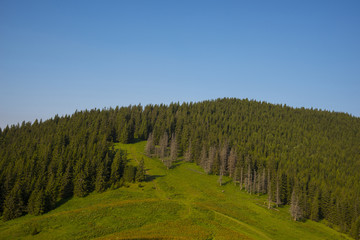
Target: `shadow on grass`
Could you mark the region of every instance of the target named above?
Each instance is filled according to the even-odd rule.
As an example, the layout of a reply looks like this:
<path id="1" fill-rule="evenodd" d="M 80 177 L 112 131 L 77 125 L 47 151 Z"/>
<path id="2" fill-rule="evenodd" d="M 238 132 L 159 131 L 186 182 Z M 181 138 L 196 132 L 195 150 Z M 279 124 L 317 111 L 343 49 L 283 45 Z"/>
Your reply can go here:
<path id="1" fill-rule="evenodd" d="M 150 182 L 156 179 L 157 178 L 166 176 L 164 175 L 147 175 L 145 180 L 146 182 Z"/>
<path id="2" fill-rule="evenodd" d="M 55 206 L 52 210 L 57 208 L 64 204 L 73 198 L 74 197 L 67 197 L 69 198 L 62 199 L 56 202 Z"/>
<path id="3" fill-rule="evenodd" d="M 229 184 L 233 182 L 232 180 L 226 180 L 228 181 L 223 181 L 221 185 L 224 186 Z"/>
<path id="4" fill-rule="evenodd" d="M 174 161 L 171 167 L 170 168 L 170 169 L 174 169 L 179 166 L 184 162 L 180 160 L 176 160 L 178 161 Z"/>
<path id="5" fill-rule="evenodd" d="M 133 139 L 130 141 L 129 142 L 130 144 L 134 144 L 145 140 L 137 138 L 136 138 L 134 139 Z"/>

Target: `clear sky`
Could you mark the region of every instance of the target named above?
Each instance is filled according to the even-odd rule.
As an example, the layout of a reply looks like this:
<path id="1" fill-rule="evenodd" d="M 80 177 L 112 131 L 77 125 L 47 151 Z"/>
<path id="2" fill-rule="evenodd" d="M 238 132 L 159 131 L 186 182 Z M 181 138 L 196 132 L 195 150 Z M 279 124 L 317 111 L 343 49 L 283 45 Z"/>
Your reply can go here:
<path id="1" fill-rule="evenodd" d="M 141 104 L 198 101 L 223 97 L 249 98 L 272 103 L 280 103 L 295 107 L 311 107 L 349 113 L 360 117 L 360 0 L 334 1 L 275 1 L 225 1 L 170 0 L 92 1 L 65 0 L 59 1 L 40 1 L 0 0 L 0 127 L 24 121 L 44 120 L 55 115 L 71 114 L 76 110 Z"/>

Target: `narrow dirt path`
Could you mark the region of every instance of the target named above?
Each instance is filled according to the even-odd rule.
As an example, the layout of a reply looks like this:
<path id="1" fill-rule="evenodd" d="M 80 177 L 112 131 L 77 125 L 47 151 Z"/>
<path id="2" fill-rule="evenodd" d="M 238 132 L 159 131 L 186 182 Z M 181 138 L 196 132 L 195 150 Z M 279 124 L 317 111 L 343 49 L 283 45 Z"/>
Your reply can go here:
<path id="1" fill-rule="evenodd" d="M 264 234 L 264 233 L 249 225 L 234 218 L 222 213 L 210 208 L 206 206 L 201 206 L 213 212 L 218 215 L 226 218 L 231 220 L 255 233 L 261 237 L 263 239 L 264 239 L 273 240 Z"/>

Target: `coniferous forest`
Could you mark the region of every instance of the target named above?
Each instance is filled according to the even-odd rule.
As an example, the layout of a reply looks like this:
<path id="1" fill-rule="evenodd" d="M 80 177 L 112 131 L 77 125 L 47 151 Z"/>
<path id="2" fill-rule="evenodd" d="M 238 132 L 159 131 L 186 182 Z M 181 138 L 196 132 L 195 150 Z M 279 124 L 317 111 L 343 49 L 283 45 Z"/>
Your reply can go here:
<path id="1" fill-rule="evenodd" d="M 138 166 L 129 165 L 126 152 L 114 149 L 114 142 L 129 143 L 141 140 L 148 140 L 144 153 L 159 157 L 169 169 L 177 158 L 193 162 L 201 166 L 207 174 L 219 175 L 219 185 L 223 184 L 223 176 L 230 176 L 235 184 L 242 190 L 252 194 L 268 194 L 268 208 L 275 208 L 284 205 L 290 205 L 290 212 L 294 220 L 323 220 L 356 238 L 360 232 L 360 119 L 347 114 L 310 109 L 296 109 L 283 105 L 275 105 L 264 102 L 226 98 L 195 103 L 118 107 L 109 109 L 78 111 L 71 116 L 55 117 L 45 121 L 26 122 L 0 130 L 0 210 L 3 220 L 10 220 L 28 213 L 38 215 L 53 209 L 71 196 L 83 197 L 93 191 L 102 192 L 109 188 L 119 188 L 127 182 L 142 181 L 146 178 L 142 160 Z"/>

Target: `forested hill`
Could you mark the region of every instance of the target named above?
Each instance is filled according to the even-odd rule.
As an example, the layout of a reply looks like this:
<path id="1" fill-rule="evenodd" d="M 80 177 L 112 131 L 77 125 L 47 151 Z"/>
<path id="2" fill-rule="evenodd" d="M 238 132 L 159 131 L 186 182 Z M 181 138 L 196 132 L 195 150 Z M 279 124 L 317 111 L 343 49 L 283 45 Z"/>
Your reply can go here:
<path id="1" fill-rule="evenodd" d="M 229 175 L 249 193 L 268 194 L 270 200 L 274 205 L 289 204 L 296 201 L 297 209 L 295 219 L 310 218 L 316 221 L 324 219 L 345 232 L 349 232 L 354 236 L 359 234 L 360 218 L 360 119 L 347 114 L 305 109 L 300 109 L 254 101 L 234 99 L 219 99 L 204 102 L 163 105 L 134 106 L 77 112 L 70 116 L 61 117 L 57 116 L 44 122 L 24 123 L 20 125 L 8 127 L 0 131 L 0 210 L 4 220 L 15 218 L 28 212 L 32 214 L 40 214 L 55 207 L 58 202 L 73 195 L 83 196 L 92 191 L 103 191 L 107 188 L 121 186 L 121 182 L 141 179 L 142 169 L 127 165 L 126 154 L 112 149 L 113 142 L 129 142 L 148 139 L 157 145 L 166 139 L 165 150 L 168 144 L 168 135 L 177 145 L 177 156 L 201 165 L 208 174 Z M 150 149 L 148 154 L 157 154 Z"/>

